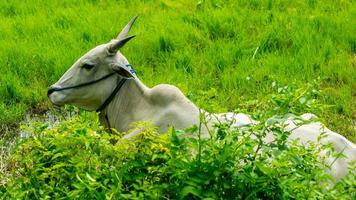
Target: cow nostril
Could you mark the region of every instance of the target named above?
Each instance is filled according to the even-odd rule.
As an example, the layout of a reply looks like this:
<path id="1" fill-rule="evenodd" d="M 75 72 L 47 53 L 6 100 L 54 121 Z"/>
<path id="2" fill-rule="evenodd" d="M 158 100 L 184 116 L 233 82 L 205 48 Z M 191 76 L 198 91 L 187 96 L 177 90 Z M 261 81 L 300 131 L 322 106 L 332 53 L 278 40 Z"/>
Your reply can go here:
<path id="1" fill-rule="evenodd" d="M 56 91 L 56 88 L 51 86 L 51 87 L 48 88 L 47 94 L 48 98 L 52 93 Z"/>
<path id="2" fill-rule="evenodd" d="M 48 89 L 47 94 L 47 96 L 51 96 L 49 95 L 55 91 L 52 89 Z"/>

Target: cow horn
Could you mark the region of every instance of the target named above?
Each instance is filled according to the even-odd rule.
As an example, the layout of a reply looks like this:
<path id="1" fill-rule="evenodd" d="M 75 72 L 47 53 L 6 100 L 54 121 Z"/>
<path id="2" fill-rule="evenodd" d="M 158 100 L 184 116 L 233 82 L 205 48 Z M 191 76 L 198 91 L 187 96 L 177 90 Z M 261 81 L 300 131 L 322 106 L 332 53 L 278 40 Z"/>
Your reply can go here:
<path id="1" fill-rule="evenodd" d="M 136 36 L 134 34 L 133 36 L 127 37 L 123 39 L 117 40 L 113 40 L 110 45 L 108 49 L 110 53 L 115 53 L 122 47 L 130 40 Z"/>
<path id="2" fill-rule="evenodd" d="M 129 32 L 131 28 L 138 16 L 137 15 L 133 17 L 129 22 L 122 30 L 119 34 L 116 39 L 121 40 L 127 37 L 128 33 Z"/>

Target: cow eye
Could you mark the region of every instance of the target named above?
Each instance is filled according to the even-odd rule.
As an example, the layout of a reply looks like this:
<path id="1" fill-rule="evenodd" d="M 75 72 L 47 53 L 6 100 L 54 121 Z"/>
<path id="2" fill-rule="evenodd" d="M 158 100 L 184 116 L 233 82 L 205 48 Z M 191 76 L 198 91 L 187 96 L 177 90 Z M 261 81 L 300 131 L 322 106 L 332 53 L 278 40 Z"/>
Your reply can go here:
<path id="1" fill-rule="evenodd" d="M 88 70 L 92 69 L 95 65 L 91 64 L 89 64 L 85 63 L 82 67 Z"/>

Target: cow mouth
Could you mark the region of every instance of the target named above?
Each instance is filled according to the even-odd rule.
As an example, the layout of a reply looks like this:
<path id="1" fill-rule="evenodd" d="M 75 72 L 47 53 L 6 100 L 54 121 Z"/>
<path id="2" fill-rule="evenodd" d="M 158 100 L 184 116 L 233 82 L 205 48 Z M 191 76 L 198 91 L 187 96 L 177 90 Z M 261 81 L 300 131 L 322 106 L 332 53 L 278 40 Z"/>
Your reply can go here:
<path id="1" fill-rule="evenodd" d="M 62 103 L 54 102 L 49 96 L 49 99 L 51 103 L 55 109 L 60 109 L 63 105 L 64 107 L 64 103 Z"/>
<path id="2" fill-rule="evenodd" d="M 61 107 L 65 104 L 63 100 L 64 99 L 63 95 L 58 92 L 54 89 L 49 89 L 47 93 L 48 98 L 49 100 L 52 104 L 55 109 L 59 109 Z"/>

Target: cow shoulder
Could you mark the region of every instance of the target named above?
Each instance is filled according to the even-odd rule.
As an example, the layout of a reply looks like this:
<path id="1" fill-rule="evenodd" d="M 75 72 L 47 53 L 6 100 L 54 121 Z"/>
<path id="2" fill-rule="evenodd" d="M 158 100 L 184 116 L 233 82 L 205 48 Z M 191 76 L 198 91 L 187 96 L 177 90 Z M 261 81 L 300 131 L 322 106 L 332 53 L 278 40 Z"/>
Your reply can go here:
<path id="1" fill-rule="evenodd" d="M 199 115 L 199 111 L 195 104 L 188 99 L 178 88 L 172 85 L 162 84 L 156 86 L 151 89 L 150 94 L 151 100 L 154 104 L 155 112 L 155 117 L 157 121 L 157 125 L 165 124 L 167 126 L 173 126 L 176 128 L 181 129 L 190 127 L 194 124 L 198 124 Z"/>
<path id="2" fill-rule="evenodd" d="M 186 100 L 186 98 L 182 92 L 175 86 L 167 84 L 159 84 L 151 89 L 150 94 L 150 98 L 153 102 L 154 104 L 162 106 L 168 105 L 174 103 L 180 102 Z"/>

